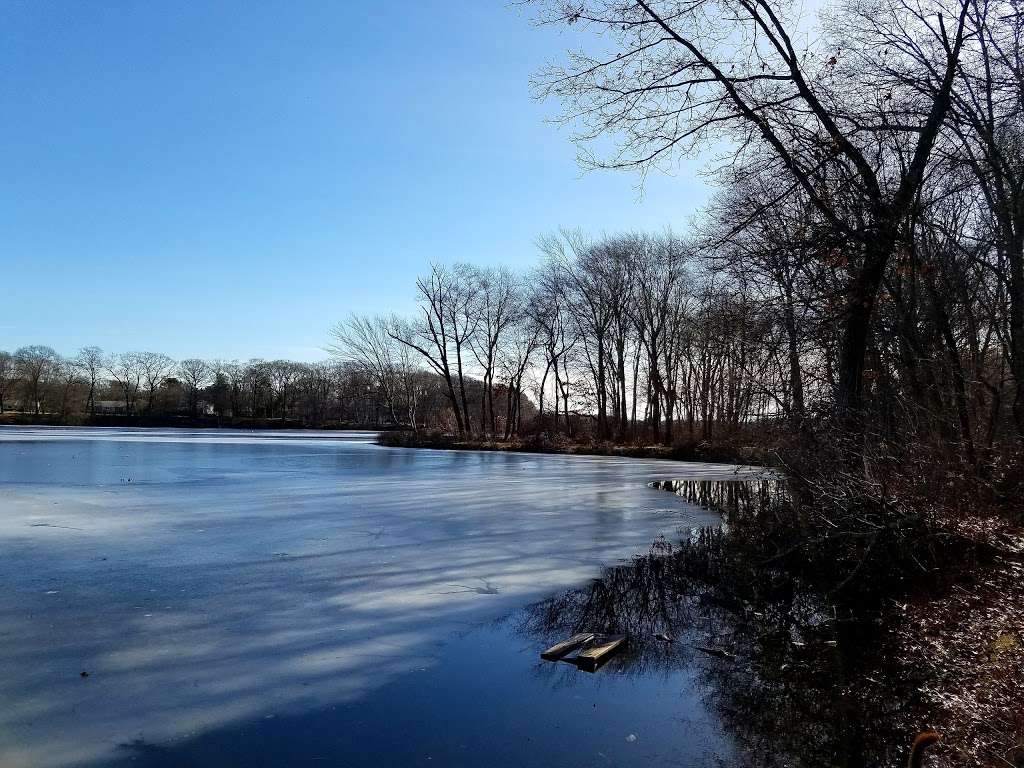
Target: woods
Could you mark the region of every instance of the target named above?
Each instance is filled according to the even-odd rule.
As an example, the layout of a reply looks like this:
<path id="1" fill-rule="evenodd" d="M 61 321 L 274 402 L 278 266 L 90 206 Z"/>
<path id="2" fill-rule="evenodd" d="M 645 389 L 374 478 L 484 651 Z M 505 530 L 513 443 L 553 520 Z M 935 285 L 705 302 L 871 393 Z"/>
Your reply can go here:
<path id="1" fill-rule="evenodd" d="M 539 72 L 533 84 L 538 97 L 556 102 L 588 169 L 671 173 L 682 156 L 717 154 L 709 171 L 718 191 L 681 235 L 672 232 L 550 233 L 537 238 L 538 262 L 521 280 L 521 312 L 513 312 L 506 340 L 527 338 L 525 376 L 505 383 L 538 405 L 532 425 L 507 420 L 501 438 L 527 432 L 513 447 L 674 445 L 676 456 L 745 460 L 743 446 L 754 446 L 787 476 L 787 498 L 769 502 L 758 515 L 729 522 L 728 545 L 751 550 L 745 579 L 813 583 L 813 598 L 856 621 L 893 621 L 887 640 L 936 668 L 929 709 L 966 765 L 1020 764 L 1019 588 L 1024 376 L 1024 49 L 1024 20 L 1019 3 L 983 0 L 843 3 L 824 9 L 820 31 L 791 6 L 760 0 L 705 2 L 599 0 L 575 3 L 532 1 L 539 24 L 571 29 L 578 48 Z M 390 319 L 395 346 L 429 354 L 442 377 L 460 448 L 486 445 L 503 431 L 466 415 L 462 348 L 484 325 L 472 268 L 435 268 L 419 285 L 422 320 Z M 701 567 L 707 553 L 693 552 L 683 565 Z M 996 639 L 1008 649 L 978 661 Z M 936 764 L 959 764 L 947 750 Z M 500 333 L 493 344 L 501 361 L 504 341 Z"/>
<path id="2" fill-rule="evenodd" d="M 510 438 L 530 433 L 617 443 L 751 440 L 760 428 L 802 430 L 826 420 L 846 433 L 886 440 L 912 436 L 973 467 L 1024 435 L 1024 200 L 1021 15 L 1012 2 L 852 3 L 823 10 L 820 34 L 787 8 L 753 0 L 691 3 L 606 0 L 568 5 L 540 0 L 528 4 L 541 24 L 571 28 L 586 45 L 536 73 L 535 94 L 558 105 L 588 168 L 670 172 L 680 156 L 728 147 L 710 171 L 718 191 L 682 235 L 672 231 L 590 233 L 572 229 L 538 235 L 533 268 L 435 261 L 414 281 L 415 313 L 348 317 L 331 330 L 332 363 L 174 361 L 153 352 L 105 356 L 90 347 L 65 362 L 46 347 L 24 347 L 0 362 L 0 405 L 32 413 L 95 414 L 97 401 L 120 401 L 123 416 L 162 411 L 197 417 L 204 413 L 288 420 L 311 425 L 347 422 L 449 431 L 464 437 Z"/>
<path id="3" fill-rule="evenodd" d="M 731 146 L 713 172 L 719 191 L 683 238 L 671 232 L 591 234 L 570 230 L 538 237 L 539 264 L 517 278 L 503 269 L 435 265 L 416 283 L 420 312 L 415 318 L 352 318 L 337 331 L 344 356 L 377 373 L 382 392 L 397 392 L 404 367 L 385 363 L 410 350 L 443 381 L 453 432 L 508 437 L 525 429 L 513 405 L 527 395 L 540 411 L 532 430 L 618 441 L 715 440 L 764 423 L 802 430 L 811 416 L 873 439 L 919 439 L 973 466 L 1020 439 L 1022 384 L 1022 157 L 1021 14 L 1011 2 L 849 4 L 825 11 L 821 36 L 811 35 L 806 22 L 767 2 L 609 2 L 534 4 L 540 24 L 575 27 L 603 41 L 539 72 L 534 84 L 539 97 L 558 101 L 591 168 L 670 170 L 676 158 L 725 141 Z M 372 324 L 387 352 L 370 355 L 352 340 L 355 329 Z M 477 420 L 470 417 L 467 376 L 484 382 Z M 507 397 L 504 419 L 492 404 L 497 381 Z"/>

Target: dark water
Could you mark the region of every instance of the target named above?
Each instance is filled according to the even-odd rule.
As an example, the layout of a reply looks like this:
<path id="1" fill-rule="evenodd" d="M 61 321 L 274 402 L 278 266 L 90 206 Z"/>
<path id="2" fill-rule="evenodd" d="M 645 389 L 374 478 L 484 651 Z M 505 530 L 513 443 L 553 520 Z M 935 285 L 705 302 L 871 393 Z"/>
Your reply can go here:
<path id="1" fill-rule="evenodd" d="M 719 519 L 649 484 L 674 478 L 735 478 L 734 467 L 620 459 L 383 449 L 360 437 L 179 431 L 10 429 L 0 433 L 0 660 L 0 766 L 39 766 L 518 765 L 706 765 L 731 754 L 735 737 L 714 706 L 707 670 L 698 663 L 651 665 L 639 642 L 594 675 L 537 657 L 565 628 L 537 623 L 546 599 L 601 576 L 601 570 Z"/>
<path id="2" fill-rule="evenodd" d="M 855 613 L 760 559 L 749 563 L 729 532 L 707 527 L 678 542 L 661 541 L 650 554 L 604 570 L 601 576 L 585 587 L 565 591 L 532 606 L 522 614 L 521 630 L 526 637 L 565 637 L 584 628 L 607 633 L 626 633 L 630 638 L 630 651 L 620 662 L 620 673 L 650 679 L 686 672 L 697 683 L 705 710 L 732 742 L 724 764 L 813 768 L 902 765 L 912 736 L 927 725 L 927 707 L 920 697 L 920 685 L 929 672 L 901 658 L 902 648 L 877 615 Z M 737 489 L 719 488 L 726 495 Z"/>
<path id="3" fill-rule="evenodd" d="M 449 638 L 436 665 L 410 674 L 354 702 L 336 705 L 295 716 L 271 717 L 205 733 L 190 739 L 155 745 L 140 741 L 121 745 L 118 758 L 97 763 L 106 766 L 272 766 L 321 763 L 338 766 L 474 766 L 715 765 L 720 759 L 731 765 L 731 739 L 705 707 L 706 686 L 687 668 L 641 675 L 632 670 L 628 654 L 617 657 L 592 675 L 569 666 L 539 661 L 537 643 L 517 633 L 512 618 Z"/>

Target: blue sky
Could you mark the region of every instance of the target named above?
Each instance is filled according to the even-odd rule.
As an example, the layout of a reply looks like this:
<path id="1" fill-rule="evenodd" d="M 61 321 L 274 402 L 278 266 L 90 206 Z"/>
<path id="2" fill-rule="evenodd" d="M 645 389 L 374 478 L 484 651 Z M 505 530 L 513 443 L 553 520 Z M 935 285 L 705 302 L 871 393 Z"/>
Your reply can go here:
<path id="1" fill-rule="evenodd" d="M 154 350 L 180 357 L 320 359 L 330 326 L 351 311 L 410 311 L 414 277 L 432 261 L 469 261 L 525 267 L 536 262 L 536 235 L 564 226 L 591 230 L 683 228 L 710 192 L 689 161 L 674 175 L 649 177 L 641 199 L 635 173 L 580 172 L 568 131 L 545 121 L 558 107 L 531 99 L 529 76 L 574 41 L 554 30 L 534 28 L 527 14 L 499 0 L 392 2 L 47 3 L 5 3 L 0 14 L 0 258 L 0 350 L 40 342 L 69 354 L 90 343 L 111 351 Z"/>

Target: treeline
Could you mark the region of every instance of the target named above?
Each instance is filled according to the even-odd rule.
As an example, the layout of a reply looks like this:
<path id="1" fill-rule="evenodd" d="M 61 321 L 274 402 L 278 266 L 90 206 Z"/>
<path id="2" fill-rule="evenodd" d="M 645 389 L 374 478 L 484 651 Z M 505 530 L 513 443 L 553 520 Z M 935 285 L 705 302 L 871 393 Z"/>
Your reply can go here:
<path id="1" fill-rule="evenodd" d="M 97 347 L 84 347 L 74 356 L 64 357 L 48 346 L 32 345 L 9 352 L 0 351 L 0 411 L 27 421 L 62 423 L 122 423 L 259 424 L 264 426 L 325 427 L 351 426 L 386 427 L 394 424 L 371 378 L 362 368 L 340 361 L 308 363 L 279 360 L 222 361 L 193 358 L 176 361 L 162 353 L 142 352 L 107 354 Z M 438 378 L 422 370 L 409 378 L 417 406 L 414 416 L 418 425 L 438 427 L 446 423 L 446 404 Z"/>
<path id="2" fill-rule="evenodd" d="M 565 232 L 539 239 L 541 258 L 537 268 L 521 274 L 499 267 L 435 265 L 416 282 L 419 310 L 415 316 L 353 316 L 334 329 L 335 353 L 372 376 L 396 422 L 412 421 L 410 379 L 425 365 L 441 379 L 451 415 L 450 427 L 461 435 L 512 436 L 539 430 L 575 437 L 624 442 L 635 440 L 714 439 L 720 432 L 727 437 L 751 422 L 795 418 L 803 412 L 805 392 L 819 392 L 820 386 L 805 382 L 802 367 L 793 380 L 783 319 L 741 283 L 712 273 L 698 247 L 671 234 L 633 234 L 589 239 L 580 232 Z M 522 402 L 536 405 L 538 418 L 523 420 Z M 472 392 L 466 381 L 484 383 Z"/>
<path id="3" fill-rule="evenodd" d="M 582 143 L 594 142 L 589 166 L 653 170 L 672 166 L 673 158 L 724 139 L 732 144 L 714 173 L 720 190 L 684 240 L 670 233 L 589 237 L 574 231 L 541 238 L 542 264 L 526 274 L 466 265 L 435 266 L 417 281 L 418 311 L 412 318 L 354 316 L 336 330 L 339 353 L 373 373 L 397 414 L 407 406 L 403 379 L 422 362 L 439 376 L 458 433 L 514 434 L 524 428 L 511 396 L 503 406 L 486 395 L 474 421 L 464 381 L 469 372 L 512 393 L 530 393 L 544 429 L 572 433 L 584 429 L 601 439 L 712 439 L 768 420 L 802 428 L 811 416 L 825 418 L 853 440 L 872 433 L 875 445 L 918 442 L 973 465 L 1024 433 L 1024 17 L 1016 3 L 993 0 L 855 3 L 825 9 L 821 35 L 805 39 L 789 9 L 770 2 L 706 3 L 536 0 L 539 22 L 593 31 L 595 54 L 582 50 L 537 74 L 537 95 L 558 100 Z"/>
<path id="4" fill-rule="evenodd" d="M 425 365 L 441 380 L 450 430 L 464 436 L 512 436 L 535 430 L 617 442 L 731 439 L 757 425 L 780 425 L 798 432 L 811 419 L 831 416 L 843 385 L 843 289 L 854 253 L 845 250 L 800 194 L 769 202 L 773 190 L 750 180 L 721 194 L 690 237 L 635 233 L 589 238 L 576 231 L 541 238 L 539 265 L 523 274 L 499 267 L 435 265 L 416 281 L 418 312 L 412 316 L 352 316 L 334 329 L 334 354 L 368 375 L 394 423 L 415 425 L 418 400 L 413 383 Z M 1017 432 L 1014 405 L 1019 386 L 1013 371 L 1012 295 L 1004 251 L 991 239 L 978 237 L 986 210 L 976 205 L 972 216 L 954 204 L 975 189 L 962 186 L 926 207 L 923 196 L 879 297 L 865 351 L 858 416 L 865 426 L 891 436 L 911 434 L 951 448 L 971 463 Z M 538 417 L 524 421 L 518 403 L 535 404 Z M 740 232 L 731 224 L 743 215 L 748 219 Z"/>

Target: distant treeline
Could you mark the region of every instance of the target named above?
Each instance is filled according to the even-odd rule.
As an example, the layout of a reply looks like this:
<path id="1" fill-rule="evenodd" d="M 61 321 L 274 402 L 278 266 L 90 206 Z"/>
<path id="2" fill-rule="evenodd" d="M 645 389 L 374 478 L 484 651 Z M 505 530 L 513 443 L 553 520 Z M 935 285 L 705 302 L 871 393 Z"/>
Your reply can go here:
<path id="1" fill-rule="evenodd" d="M 0 351 L 0 412 L 8 422 L 218 425 L 241 424 L 301 427 L 393 427 L 398 425 L 372 374 L 358 365 L 344 361 L 305 363 L 282 360 L 219 361 L 191 358 L 178 361 L 155 351 L 108 354 L 97 347 L 83 347 L 75 356 L 64 357 L 48 346 L 32 345 L 9 352 Z M 440 378 L 420 370 L 408 382 L 417 407 L 403 414 L 407 419 L 400 426 L 443 428 L 450 420 Z M 474 380 L 467 385 L 471 391 L 482 387 Z"/>

